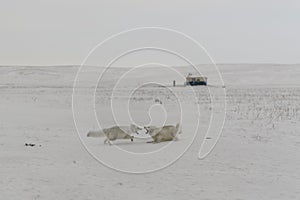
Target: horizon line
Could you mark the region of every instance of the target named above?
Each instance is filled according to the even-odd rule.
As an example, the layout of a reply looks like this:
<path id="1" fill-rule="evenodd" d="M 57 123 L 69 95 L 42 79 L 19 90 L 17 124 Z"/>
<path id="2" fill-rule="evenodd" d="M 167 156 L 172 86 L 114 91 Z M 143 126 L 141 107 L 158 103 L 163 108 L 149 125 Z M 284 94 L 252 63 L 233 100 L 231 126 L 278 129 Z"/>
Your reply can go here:
<path id="1" fill-rule="evenodd" d="M 4 64 L 0 64 L 0 67 L 79 67 L 82 65 L 80 64 L 39 64 L 41 65 L 35 64 Z M 300 63 L 275 63 L 267 62 L 269 63 L 249 62 L 232 63 L 228 62 L 229 63 L 224 62 L 216 63 L 218 62 L 215 63 L 217 65 L 300 65 Z M 113 66 L 114 68 L 119 67 L 129 68 L 133 66 L 123 65 L 119 65 L 121 66 Z M 199 65 L 213 65 L 215 64 L 213 63 L 198 63 L 200 64 L 196 64 L 196 66 Z M 170 67 L 183 67 L 188 66 L 190 65 L 170 65 Z M 83 65 L 81 66 L 98 67 L 103 67 L 105 66 L 93 65 Z M 150 62 L 149 64 L 151 64 Z"/>

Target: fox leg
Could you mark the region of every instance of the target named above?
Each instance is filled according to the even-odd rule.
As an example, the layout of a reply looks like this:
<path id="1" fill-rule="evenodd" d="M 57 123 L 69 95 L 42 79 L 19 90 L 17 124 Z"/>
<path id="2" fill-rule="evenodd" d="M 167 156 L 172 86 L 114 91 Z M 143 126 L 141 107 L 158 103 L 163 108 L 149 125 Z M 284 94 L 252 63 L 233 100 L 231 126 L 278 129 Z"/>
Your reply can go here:
<path id="1" fill-rule="evenodd" d="M 107 138 L 104 140 L 104 144 L 109 143 L 107 144 L 112 145 L 112 142 Z"/>
<path id="2" fill-rule="evenodd" d="M 154 143 L 159 143 L 160 141 L 156 139 L 152 140 L 154 141 L 149 141 L 146 143 L 151 143 L 156 144 Z"/>
<path id="3" fill-rule="evenodd" d="M 154 143 L 152 144 L 157 143 L 159 143 L 159 136 L 157 135 L 153 135 L 155 136 L 152 136 L 153 141 L 149 142 L 146 143 Z"/>

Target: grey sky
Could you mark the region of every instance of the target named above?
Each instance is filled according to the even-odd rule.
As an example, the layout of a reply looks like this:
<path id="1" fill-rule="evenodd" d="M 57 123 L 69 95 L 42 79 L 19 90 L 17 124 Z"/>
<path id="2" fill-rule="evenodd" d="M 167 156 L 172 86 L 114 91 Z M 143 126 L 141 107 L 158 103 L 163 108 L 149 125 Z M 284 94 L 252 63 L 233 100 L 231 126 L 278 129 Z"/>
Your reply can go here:
<path id="1" fill-rule="evenodd" d="M 300 33 L 299 21 L 300 17 L 300 0 L 211 0 L 177 1 L 173 0 L 157 1 L 144 1 L 140 0 L 124 1 L 66 0 L 0 0 L 0 34 L 0 65 L 43 65 L 66 64 L 80 64 L 91 48 L 95 45 L 109 36 L 123 30 L 141 26 L 157 26 L 166 27 L 178 30 L 192 36 L 205 46 L 215 60 L 220 63 L 300 63 L 300 41 L 299 37 Z"/>

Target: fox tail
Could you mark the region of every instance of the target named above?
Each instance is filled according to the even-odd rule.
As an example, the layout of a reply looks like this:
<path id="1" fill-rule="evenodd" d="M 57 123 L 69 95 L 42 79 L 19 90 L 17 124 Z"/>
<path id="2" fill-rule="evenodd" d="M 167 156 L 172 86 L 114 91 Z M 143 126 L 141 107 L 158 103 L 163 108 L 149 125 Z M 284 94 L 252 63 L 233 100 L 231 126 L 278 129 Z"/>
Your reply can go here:
<path id="1" fill-rule="evenodd" d="M 87 133 L 87 137 L 104 137 L 105 136 L 103 132 L 104 131 L 90 131 Z"/>

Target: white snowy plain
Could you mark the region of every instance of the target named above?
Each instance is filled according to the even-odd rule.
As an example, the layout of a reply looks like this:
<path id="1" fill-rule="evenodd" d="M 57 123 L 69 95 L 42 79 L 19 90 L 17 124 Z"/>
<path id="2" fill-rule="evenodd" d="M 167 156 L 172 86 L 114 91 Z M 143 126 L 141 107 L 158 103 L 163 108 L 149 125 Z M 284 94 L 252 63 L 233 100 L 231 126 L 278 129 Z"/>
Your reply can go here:
<path id="1" fill-rule="evenodd" d="M 192 145 L 178 161 L 166 168 L 152 173 L 140 174 L 128 174 L 113 170 L 99 163 L 86 151 L 79 138 L 74 124 L 72 112 L 72 85 L 79 66 L 0 66 L 0 199 L 122 199 L 217 199 L 240 199 L 273 199 L 300 199 L 300 122 L 300 65 L 244 64 L 226 65 L 219 65 L 226 87 L 227 101 L 226 120 L 221 137 L 212 152 L 203 161 L 197 158 L 203 135 L 199 134 Z M 149 144 L 137 140 L 133 142 L 115 142 L 121 147 L 129 151 L 145 152 L 166 144 Z M 95 152 L 100 153 L 114 147 L 103 144 L 103 138 L 86 138 L 83 131 L 81 136 Z M 110 109 L 106 96 L 101 97 L 106 86 L 109 94 L 110 81 L 117 73 L 109 73 L 101 86 L 104 87 L 96 102 L 100 109 Z M 139 108 L 139 103 L 153 102 L 157 94 L 148 93 L 149 87 L 137 94 L 133 107 Z M 173 145 L 182 145 L 187 137 L 189 125 L 183 123 L 183 134 Z M 205 96 L 196 102 L 205 111 L 209 110 L 209 102 Z M 95 123 L 86 120 L 84 130 L 95 129 Z M 137 87 L 142 79 L 131 77 L 129 84 Z M 165 74 L 159 74 L 162 79 L 172 84 L 172 78 Z M 113 124 L 110 118 L 103 117 L 103 124 L 108 126 Z M 120 96 L 117 100 L 121 104 L 128 102 Z M 137 109 L 138 120 L 144 120 Z M 179 87 L 175 89 L 184 92 L 185 87 Z M 141 77 L 146 80 L 147 74 L 141 73 Z M 177 118 L 173 116 L 170 123 L 176 122 Z M 25 143 L 35 144 L 35 146 L 26 146 Z M 202 114 L 204 125 L 207 119 Z M 162 154 L 160 158 L 164 159 L 166 155 Z M 183 67 L 177 67 L 183 71 Z M 159 79 L 158 75 L 152 74 Z"/>

